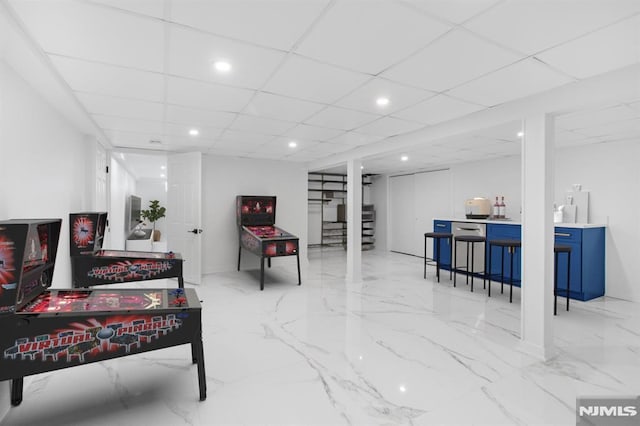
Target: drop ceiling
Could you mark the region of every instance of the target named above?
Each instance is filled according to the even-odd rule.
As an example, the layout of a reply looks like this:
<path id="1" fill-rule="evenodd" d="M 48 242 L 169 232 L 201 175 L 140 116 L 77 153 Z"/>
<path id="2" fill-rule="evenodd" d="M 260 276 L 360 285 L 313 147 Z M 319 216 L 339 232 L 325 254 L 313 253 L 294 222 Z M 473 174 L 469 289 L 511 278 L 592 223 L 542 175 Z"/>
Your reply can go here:
<path id="1" fill-rule="evenodd" d="M 200 0 L 7 0 L 11 13 L 76 99 L 115 149 L 148 149 L 178 152 L 196 150 L 211 154 L 310 163 L 372 144 L 387 144 L 385 153 L 365 158 L 368 173 L 396 172 L 411 168 L 435 168 L 477 159 L 518 154 L 517 122 L 423 145 L 406 152 L 411 161 L 399 165 L 399 152 L 393 147 L 393 137 L 412 133 L 640 62 L 640 3 L 636 0 L 576 0 L 554 1 L 516 0 Z M 562 115 L 557 120 L 558 146 L 571 146 L 640 137 L 640 99 L 622 99 L 616 102 Z M 214 71 L 213 62 L 226 59 L 233 68 L 225 75 Z M 378 97 L 388 97 L 390 103 L 382 108 L 375 103 Z M 190 129 L 198 129 L 198 136 L 190 136 Z"/>

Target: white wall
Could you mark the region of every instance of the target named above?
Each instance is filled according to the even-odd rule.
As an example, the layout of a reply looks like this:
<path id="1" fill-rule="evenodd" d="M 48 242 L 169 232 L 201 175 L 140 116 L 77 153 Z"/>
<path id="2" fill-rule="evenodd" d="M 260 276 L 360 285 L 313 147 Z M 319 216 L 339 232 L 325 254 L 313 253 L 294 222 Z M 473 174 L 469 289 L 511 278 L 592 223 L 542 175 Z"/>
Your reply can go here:
<path id="1" fill-rule="evenodd" d="M 52 286 L 58 288 L 70 288 L 71 278 L 70 269 L 68 216 L 70 212 L 85 210 L 91 206 L 86 198 L 92 182 L 88 182 L 85 166 L 90 160 L 91 142 L 82 134 L 71 126 L 24 81 L 4 60 L 0 60 L 0 154 L 2 161 L 0 172 L 0 220 L 12 218 L 63 218 L 54 276 Z M 10 408 L 9 381 L 0 383 L 0 420 Z"/>
<path id="2" fill-rule="evenodd" d="M 606 295 L 633 301 L 640 301 L 640 287 L 637 283 L 640 272 L 640 262 L 638 262 L 638 243 L 640 239 L 640 166 L 640 140 L 597 144 L 558 150 L 556 155 L 555 199 L 558 204 L 562 203 L 565 192 L 575 183 L 582 184 L 582 189 L 590 192 L 590 222 L 606 224 Z"/>
<path id="3" fill-rule="evenodd" d="M 103 247 L 118 250 L 125 250 L 125 240 L 129 233 L 125 228 L 125 218 L 128 213 L 125 208 L 127 198 L 131 195 L 138 195 L 136 192 L 136 181 L 133 175 L 127 171 L 119 161 L 112 156 L 110 170 L 110 206 L 108 218 L 109 219 L 110 237 Z"/>
<path id="4" fill-rule="evenodd" d="M 386 226 L 388 219 L 388 195 L 389 177 L 386 175 L 380 175 L 372 177 L 372 184 L 370 187 L 370 200 L 372 204 L 374 204 L 376 212 L 375 229 L 375 250 L 388 250 L 387 226 Z"/>
<path id="5" fill-rule="evenodd" d="M 255 160 L 203 155 L 203 273 L 235 270 L 237 266 L 238 244 L 238 232 L 235 213 L 235 200 L 237 195 L 273 195 L 277 197 L 276 214 L 276 225 L 299 237 L 301 264 L 307 263 L 307 170 L 301 165 L 293 163 L 267 160 Z M 243 250 L 242 269 L 252 269 L 259 268 L 259 259 L 255 256 Z M 274 265 L 288 264 L 295 268 L 295 255 L 274 260 Z"/>
<path id="6" fill-rule="evenodd" d="M 0 60 L 0 85 L 2 92 L 0 99 L 0 140 L 2 144 L 2 166 L 0 170 L 0 179 L 3 183 L 2 218 L 63 218 L 53 283 L 56 288 L 70 288 L 71 278 L 70 270 L 68 216 L 70 212 L 85 210 L 90 207 L 87 198 L 89 184 L 92 189 L 94 182 L 88 182 L 85 167 L 89 150 L 86 137 L 71 126 L 24 81 L 15 72 L 6 62 Z"/>
<path id="7" fill-rule="evenodd" d="M 149 204 L 151 200 L 158 200 L 161 206 L 167 207 L 167 200 L 166 179 L 158 178 L 143 178 L 136 180 L 136 194 L 142 198 L 142 202 L 141 205 L 143 210 L 149 209 Z M 155 223 L 155 229 L 160 231 L 162 240 L 166 240 L 165 225 L 165 218 L 162 218 Z M 153 228 L 152 223 L 147 223 L 147 228 Z"/>

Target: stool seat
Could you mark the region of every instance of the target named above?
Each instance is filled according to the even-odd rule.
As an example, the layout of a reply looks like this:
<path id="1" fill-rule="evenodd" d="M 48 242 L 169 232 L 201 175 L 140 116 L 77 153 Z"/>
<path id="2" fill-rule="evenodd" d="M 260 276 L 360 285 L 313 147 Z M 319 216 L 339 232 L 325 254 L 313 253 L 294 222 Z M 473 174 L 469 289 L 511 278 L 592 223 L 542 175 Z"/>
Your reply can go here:
<path id="1" fill-rule="evenodd" d="M 519 240 L 511 240 L 506 239 L 502 240 L 493 240 L 489 241 L 489 244 L 496 246 L 503 247 L 521 247 L 521 241 Z"/>
<path id="2" fill-rule="evenodd" d="M 432 238 L 449 238 L 453 237 L 453 234 L 452 233 L 432 232 L 428 232 L 424 234 L 425 237 Z"/>
<path id="3" fill-rule="evenodd" d="M 455 240 L 462 242 L 478 243 L 487 241 L 485 240 L 487 239 L 483 236 L 469 235 L 461 235 L 455 237 Z"/>
<path id="4" fill-rule="evenodd" d="M 566 253 L 570 253 L 571 252 L 571 248 L 570 246 L 562 245 L 555 245 L 554 248 L 554 252 L 558 253 L 562 253 L 562 252 Z"/>

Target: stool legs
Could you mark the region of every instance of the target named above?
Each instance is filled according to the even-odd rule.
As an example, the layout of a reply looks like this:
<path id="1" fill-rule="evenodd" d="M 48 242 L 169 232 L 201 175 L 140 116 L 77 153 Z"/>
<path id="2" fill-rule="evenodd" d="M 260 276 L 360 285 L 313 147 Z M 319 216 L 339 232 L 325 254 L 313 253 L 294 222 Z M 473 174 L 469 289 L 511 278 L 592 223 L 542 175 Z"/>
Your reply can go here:
<path id="1" fill-rule="evenodd" d="M 510 262 L 510 303 L 512 303 L 513 289 L 513 274 L 514 276 L 513 267 L 513 263 L 515 255 L 515 250 L 510 248 L 509 251 L 511 253 Z"/>
<path id="2" fill-rule="evenodd" d="M 571 264 L 570 260 L 571 258 L 571 254 L 569 251 L 567 254 L 567 284 L 566 305 L 566 310 L 569 311 L 570 290 L 570 270 Z"/>
<path id="3" fill-rule="evenodd" d="M 558 265 L 558 254 L 556 251 L 554 258 L 554 315 L 557 315 L 557 285 Z"/>
<path id="4" fill-rule="evenodd" d="M 489 243 L 488 267 L 486 264 L 485 267 L 485 278 L 488 274 L 489 282 L 488 293 L 488 297 L 491 297 L 491 275 L 492 255 L 492 247 Z"/>
<path id="5" fill-rule="evenodd" d="M 453 269 L 457 267 L 457 245 L 458 245 L 457 241 L 454 240 L 453 245 L 454 243 L 454 256 L 451 269 Z M 456 283 L 457 273 L 454 273 L 453 276 L 454 283 L 454 287 L 456 287 Z"/>
<path id="6" fill-rule="evenodd" d="M 472 261 L 471 266 L 471 292 L 473 292 L 473 281 L 474 277 L 473 276 L 474 268 L 474 264 L 473 260 L 475 259 L 474 254 L 474 250 L 475 244 L 471 244 L 471 257 Z M 469 265 L 467 262 L 467 274 L 469 274 Z M 468 242 L 467 246 L 467 248 L 469 244 Z M 468 253 L 468 248 L 467 251 Z"/>
<path id="7" fill-rule="evenodd" d="M 427 257 L 427 241 L 428 237 L 426 235 L 424 238 L 424 279 L 426 279 L 426 275 Z"/>

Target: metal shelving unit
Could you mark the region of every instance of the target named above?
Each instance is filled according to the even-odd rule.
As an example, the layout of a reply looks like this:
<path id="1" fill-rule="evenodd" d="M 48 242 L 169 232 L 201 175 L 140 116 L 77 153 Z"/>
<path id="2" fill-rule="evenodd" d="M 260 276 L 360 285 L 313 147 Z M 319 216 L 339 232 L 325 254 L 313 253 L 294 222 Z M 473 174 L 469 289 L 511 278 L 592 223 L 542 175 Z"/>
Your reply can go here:
<path id="1" fill-rule="evenodd" d="M 328 173 L 319 173 L 309 173 L 308 184 L 308 203 L 313 204 L 319 204 L 321 217 L 321 233 L 320 244 L 310 244 L 310 247 L 316 246 L 327 247 L 346 247 L 347 231 L 346 214 L 339 214 L 340 206 L 345 206 L 347 190 L 347 176 L 342 174 Z M 370 204 L 363 204 L 362 215 L 362 244 L 363 250 L 374 248 L 375 240 L 375 213 L 374 206 Z M 363 185 L 371 185 L 371 175 L 363 175 Z M 334 209 L 338 209 L 335 219 L 328 217 L 327 212 Z M 342 208 L 346 213 L 346 208 Z"/>

